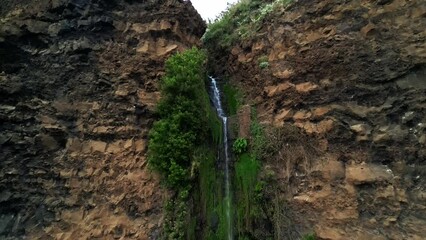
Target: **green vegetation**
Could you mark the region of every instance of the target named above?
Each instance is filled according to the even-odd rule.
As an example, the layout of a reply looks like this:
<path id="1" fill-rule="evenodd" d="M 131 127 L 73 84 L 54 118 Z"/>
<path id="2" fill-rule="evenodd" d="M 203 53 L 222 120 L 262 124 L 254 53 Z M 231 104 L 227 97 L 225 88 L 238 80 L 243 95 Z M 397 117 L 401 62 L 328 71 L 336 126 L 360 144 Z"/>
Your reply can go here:
<path id="1" fill-rule="evenodd" d="M 157 108 L 157 113 L 159 120 L 155 122 L 149 134 L 148 157 L 149 166 L 161 174 L 165 185 L 177 193 L 166 203 L 164 239 L 196 239 L 197 218 L 191 215 L 192 206 L 188 203 L 191 197 L 197 199 L 197 192 L 191 193 L 200 166 L 202 170 L 200 176 L 207 179 L 207 182 L 211 182 L 211 178 L 216 178 L 212 167 L 206 172 L 205 164 L 212 163 L 211 159 L 215 159 L 207 146 L 211 144 L 219 144 L 222 140 L 222 125 L 211 106 L 205 85 L 207 79 L 205 70 L 206 54 L 201 50 L 194 48 L 177 54 L 169 58 L 166 62 L 166 73 L 161 82 L 160 87 L 162 97 Z"/>
<path id="2" fill-rule="evenodd" d="M 149 141 L 148 160 L 151 167 L 162 174 L 167 185 L 174 188 L 184 188 L 188 185 L 190 169 L 192 162 L 193 151 L 197 142 L 204 141 L 210 131 L 206 127 L 209 120 L 206 116 L 209 115 L 210 107 L 205 105 L 205 99 L 206 91 L 200 91 L 200 89 L 205 89 L 205 72 L 203 67 L 206 57 L 204 52 L 194 48 L 183 53 L 177 54 L 171 57 L 166 63 L 166 73 L 161 82 L 161 90 L 162 98 L 158 105 L 158 114 L 160 118 L 154 125 L 149 134 Z"/>
<path id="3" fill-rule="evenodd" d="M 216 157 L 215 152 L 207 148 L 199 149 L 196 158 L 200 163 L 199 171 L 200 207 L 200 211 L 205 220 L 206 221 L 202 239 L 225 239 L 226 234 L 225 217 L 225 212 L 222 188 L 223 184 L 223 176 L 216 171 Z"/>
<path id="4" fill-rule="evenodd" d="M 208 25 L 208 29 L 202 39 L 207 48 L 212 49 L 217 49 L 228 50 L 237 41 L 254 35 L 260 29 L 265 18 L 273 12 L 288 5 L 292 0 L 275 0 L 269 3 L 261 0 L 241 0 L 241 1 L 229 7 L 226 11 L 222 13 L 220 17 Z"/>
<path id="5" fill-rule="evenodd" d="M 242 98 L 241 94 L 238 90 L 238 89 L 228 83 L 227 83 L 223 85 L 224 101 L 226 104 L 226 109 L 229 116 L 231 116 L 237 114 L 238 108 L 240 107 Z"/>
<path id="6" fill-rule="evenodd" d="M 265 209 L 267 209 L 265 198 L 265 190 L 267 183 L 260 179 L 261 161 L 261 154 L 266 144 L 266 139 L 264 133 L 264 128 L 257 121 L 255 110 L 252 110 L 253 114 L 252 116 L 251 135 L 249 147 L 246 152 L 238 156 L 235 165 L 235 182 L 236 196 L 239 203 L 237 206 L 237 226 L 238 234 L 241 239 L 269 239 L 272 237 L 271 233 L 262 226 L 270 224 Z"/>
<path id="7" fill-rule="evenodd" d="M 258 58 L 259 67 L 262 69 L 268 68 L 269 67 L 268 56 L 264 55 Z"/>
<path id="8" fill-rule="evenodd" d="M 189 186 L 184 189 L 180 190 L 176 198 L 171 199 L 167 202 L 165 207 L 166 211 L 165 227 L 164 231 L 165 235 L 165 239 L 184 239 L 188 229 L 186 225 L 188 221 L 189 215 L 189 207 L 187 202 L 189 195 Z"/>
<path id="9" fill-rule="evenodd" d="M 247 139 L 243 138 L 239 138 L 234 141 L 233 146 L 232 148 L 234 153 L 239 154 L 245 153 L 246 152 L 248 147 L 248 143 Z"/>
<path id="10" fill-rule="evenodd" d="M 236 179 L 237 195 L 238 200 L 239 204 L 237 206 L 237 228 L 240 232 L 240 234 L 251 230 L 252 228 L 253 217 L 257 216 L 259 210 L 257 207 L 255 195 L 255 187 L 257 184 L 257 177 L 260 167 L 259 163 L 251 154 L 245 153 L 240 156 L 238 160 L 235 164 Z"/>
<path id="11" fill-rule="evenodd" d="M 303 240 L 315 240 L 316 238 L 314 234 L 310 234 L 303 236 Z"/>
<path id="12" fill-rule="evenodd" d="M 263 69 L 270 67 L 269 66 L 269 62 L 261 62 L 259 65 L 260 68 Z"/>

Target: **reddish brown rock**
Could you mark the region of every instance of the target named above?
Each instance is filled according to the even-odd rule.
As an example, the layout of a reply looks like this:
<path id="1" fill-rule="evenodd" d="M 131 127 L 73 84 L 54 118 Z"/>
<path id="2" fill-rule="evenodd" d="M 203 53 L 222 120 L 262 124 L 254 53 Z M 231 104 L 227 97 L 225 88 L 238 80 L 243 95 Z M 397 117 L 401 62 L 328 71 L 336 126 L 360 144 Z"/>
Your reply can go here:
<path id="1" fill-rule="evenodd" d="M 276 95 L 280 94 L 289 89 L 293 87 L 294 85 L 289 82 L 285 82 L 275 86 L 268 86 L 264 88 L 264 90 L 266 93 L 268 97 L 272 97 Z"/>
<path id="2" fill-rule="evenodd" d="M 0 146 L 0 200 L 9 196 L 3 189 L 8 189 L 14 198 L 1 202 L 0 217 L 2 221 L 12 215 L 13 222 L 0 225 L 0 239 L 156 239 L 162 226 L 163 205 L 166 191 L 160 184 L 159 177 L 148 172 L 146 157 L 146 139 L 153 120 L 152 111 L 160 98 L 158 83 L 164 72 L 164 62 L 172 54 L 198 45 L 206 25 L 189 1 L 96 1 L 90 0 L 80 1 L 70 0 L 10 1 L 0 0 L 0 119 L 1 123 Z M 143 109 L 137 113 L 134 105 L 139 105 Z M 137 114 L 141 121 L 135 121 Z"/>
<path id="3" fill-rule="evenodd" d="M 312 112 L 313 115 L 311 116 L 315 119 L 319 119 L 324 117 L 330 110 L 330 108 L 328 107 L 317 107 L 319 108 L 315 108 Z"/>
<path id="4" fill-rule="evenodd" d="M 236 42 L 231 48 L 239 50 L 229 54 L 217 51 L 211 53 L 213 57 L 222 61 L 212 62 L 217 74 L 226 74 L 236 86 L 240 86 L 246 98 L 257 110 L 259 121 L 279 127 L 286 127 L 290 123 L 298 128 L 302 134 L 295 137 L 295 131 L 287 127 L 285 136 L 290 136 L 277 154 L 263 161 L 274 171 L 280 198 L 291 199 L 287 203 L 295 214 L 295 222 L 309 230 L 313 224 L 317 236 L 321 239 L 385 239 L 391 237 L 397 239 L 426 239 L 423 227 L 426 223 L 415 216 L 426 211 L 423 194 L 426 183 L 418 172 L 425 167 L 425 149 L 426 139 L 423 124 L 426 118 L 424 85 L 426 57 L 426 46 L 424 40 L 426 36 L 425 4 L 422 0 L 364 1 L 349 0 L 344 3 L 330 0 L 297 1 L 272 13 L 252 36 Z M 332 177 L 316 167 L 330 154 L 336 157 L 337 165 L 346 165 L 343 176 L 347 181 Z M 268 55 L 269 68 L 265 71 L 258 68 L 258 61 L 238 62 L 236 52 L 258 59 Z M 405 167 L 400 169 L 397 162 L 404 162 Z M 281 229 L 290 229 L 282 223 Z M 292 139 L 302 139 L 293 144 Z M 263 47 L 258 48 L 259 41 Z M 281 84 L 283 90 L 278 90 Z"/>
<path id="5" fill-rule="evenodd" d="M 355 184 L 372 183 L 392 180 L 393 176 L 391 170 L 385 166 L 369 164 L 361 165 L 347 166 L 346 169 L 346 180 L 351 183 Z"/>
<path id="6" fill-rule="evenodd" d="M 281 126 L 285 123 L 283 122 L 292 119 L 293 115 L 293 110 L 291 109 L 283 109 L 275 116 L 274 121 L 274 125 L 277 126 Z"/>
<path id="7" fill-rule="evenodd" d="M 317 85 L 310 82 L 306 82 L 306 83 L 297 84 L 295 87 L 297 92 L 302 93 L 308 93 L 318 88 L 318 86 Z"/>
<path id="8" fill-rule="evenodd" d="M 293 75 L 293 71 L 288 69 L 286 69 L 282 71 L 277 71 L 273 73 L 273 77 L 274 76 L 281 79 L 288 79 Z M 281 58 L 284 56 L 279 56 L 279 58 Z"/>
<path id="9" fill-rule="evenodd" d="M 248 105 L 247 105 L 240 107 L 238 114 L 238 127 L 239 125 L 238 137 L 246 138 L 247 140 L 250 136 L 251 118 L 251 107 Z"/>
<path id="10" fill-rule="evenodd" d="M 312 113 L 307 111 L 302 111 L 304 110 L 296 112 L 293 116 L 293 120 L 296 121 L 306 120 L 310 118 L 312 115 Z"/>

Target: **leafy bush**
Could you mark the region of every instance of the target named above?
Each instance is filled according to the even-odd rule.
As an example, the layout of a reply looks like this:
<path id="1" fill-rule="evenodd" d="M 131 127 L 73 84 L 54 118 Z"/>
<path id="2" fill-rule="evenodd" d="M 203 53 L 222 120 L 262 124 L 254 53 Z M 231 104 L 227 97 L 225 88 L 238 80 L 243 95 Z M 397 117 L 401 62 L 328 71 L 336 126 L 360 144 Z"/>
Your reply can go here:
<path id="1" fill-rule="evenodd" d="M 199 89 L 205 89 L 205 75 L 204 64 L 206 57 L 205 53 L 195 48 L 185 52 L 174 55 L 166 62 L 166 73 L 161 82 L 160 86 L 162 98 L 158 105 L 157 111 L 160 118 L 153 126 L 149 135 L 148 160 L 151 167 L 162 174 L 167 185 L 174 188 L 187 186 L 189 180 L 192 157 L 194 147 L 197 142 L 206 138 L 209 132 L 206 115 L 209 110 L 209 106 L 205 106 L 204 96 L 206 92 Z"/>
<path id="2" fill-rule="evenodd" d="M 234 153 L 239 154 L 245 153 L 246 152 L 248 147 L 248 143 L 247 139 L 243 138 L 239 138 L 235 140 L 233 144 L 233 149 Z"/>
<path id="3" fill-rule="evenodd" d="M 195 217 L 191 218 L 190 206 L 188 202 L 192 188 L 191 181 L 197 170 L 196 168 L 201 166 L 202 174 L 205 175 L 207 170 L 212 171 L 211 167 L 206 169 L 206 163 L 200 162 L 207 159 L 199 157 L 207 155 L 199 147 L 210 139 L 217 144 L 222 140 L 222 125 L 215 112 L 211 107 L 205 84 L 207 79 L 205 67 L 206 55 L 204 51 L 194 48 L 173 56 L 166 61 L 166 72 L 160 83 L 161 99 L 157 107 L 157 113 L 159 120 L 155 122 L 149 134 L 148 157 L 149 166 L 156 170 L 163 176 L 163 180 L 166 185 L 176 191 L 176 195 L 172 196 L 166 205 L 166 210 L 164 224 L 165 239 L 193 239 L 196 222 Z M 214 165 L 215 157 L 209 157 L 208 159 Z"/>

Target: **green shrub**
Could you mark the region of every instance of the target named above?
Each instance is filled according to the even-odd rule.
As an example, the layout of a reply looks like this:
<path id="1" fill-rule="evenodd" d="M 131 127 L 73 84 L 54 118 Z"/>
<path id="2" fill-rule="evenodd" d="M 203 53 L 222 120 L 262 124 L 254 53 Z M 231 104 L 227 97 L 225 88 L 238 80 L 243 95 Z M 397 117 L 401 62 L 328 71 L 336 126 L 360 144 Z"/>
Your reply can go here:
<path id="1" fill-rule="evenodd" d="M 188 204 L 190 197 L 190 192 L 194 191 L 192 181 L 198 171 L 201 176 L 209 180 L 202 180 L 202 186 L 211 184 L 215 179 L 214 170 L 209 167 L 214 165 L 215 159 L 213 153 L 206 154 L 207 150 L 201 149 L 199 145 L 207 145 L 211 143 L 219 144 L 222 140 L 222 125 L 210 103 L 205 84 L 207 77 L 205 68 L 206 56 L 204 51 L 194 48 L 181 53 L 175 54 L 166 61 L 165 74 L 160 83 L 161 99 L 158 104 L 156 113 L 159 119 L 154 124 L 149 134 L 148 153 L 148 162 L 150 167 L 161 174 L 166 185 L 175 191 L 175 195 L 168 200 L 165 207 L 164 234 L 164 239 L 195 239 L 196 225 L 196 218 L 191 216 L 191 210 Z M 211 196 L 207 197 L 203 195 L 203 199 L 210 204 L 215 198 Z M 213 171 L 209 176 L 207 171 Z M 209 160 L 205 163 L 201 162 Z"/>
<path id="2" fill-rule="evenodd" d="M 267 55 L 263 55 L 258 58 L 259 67 L 262 69 L 264 69 L 269 67 L 268 57 Z"/>
<path id="3" fill-rule="evenodd" d="M 232 45 L 238 40 L 250 37 L 257 33 L 262 26 L 263 20 L 269 15 L 276 10 L 286 6 L 292 1 L 290 0 L 276 0 L 269 3 L 267 1 L 257 0 L 242 0 L 237 3 L 229 6 L 227 10 L 220 15 L 215 21 L 209 23 L 207 30 L 202 39 L 203 42 L 208 49 L 213 50 L 221 49 L 222 50 L 229 50 Z"/>
<path id="4" fill-rule="evenodd" d="M 315 240 L 316 239 L 315 234 L 306 234 L 308 235 L 304 235 L 302 239 L 305 240 Z"/>
<path id="5" fill-rule="evenodd" d="M 265 61 L 267 62 L 261 62 L 259 65 L 260 68 L 263 69 L 270 67 L 269 66 L 269 62 Z"/>
<path id="6" fill-rule="evenodd" d="M 148 159 L 150 166 L 161 173 L 164 177 L 166 185 L 174 188 L 181 187 L 186 187 L 188 184 L 193 151 L 195 144 L 205 139 L 209 132 L 208 126 L 207 111 L 210 111 L 209 106 L 205 106 L 205 97 L 206 91 L 200 91 L 200 89 L 205 89 L 205 75 L 204 64 L 206 57 L 205 53 L 195 48 L 175 55 L 166 61 L 166 74 L 162 79 L 160 87 L 162 98 L 158 105 L 157 111 L 160 118 L 153 126 L 149 134 Z"/>
<path id="7" fill-rule="evenodd" d="M 202 39 L 203 43 L 208 46 L 208 48 L 217 48 L 228 50 L 241 36 L 246 34 L 250 28 L 247 27 L 249 23 L 253 21 L 253 15 L 257 10 L 262 3 L 262 0 L 243 0 L 231 6 L 224 12 L 223 12 L 219 18 L 209 24 L 205 34 Z"/>
<path id="8" fill-rule="evenodd" d="M 223 134 L 222 123 L 211 105 L 205 86 L 207 79 L 205 67 L 206 55 L 204 51 L 194 48 L 177 54 L 168 59 L 166 63 L 165 74 L 160 83 L 161 99 L 157 107 L 157 115 L 159 119 L 154 124 L 149 134 L 148 157 L 149 166 L 161 174 L 166 185 L 177 193 L 169 199 L 165 207 L 164 234 L 164 239 L 195 239 L 196 225 L 196 217 L 191 216 L 191 209 L 188 203 L 191 193 L 194 200 L 196 191 L 193 187 L 193 180 L 197 175 L 200 180 L 200 187 L 216 188 L 217 181 L 214 169 L 215 158 L 213 152 L 207 151 L 209 144 L 218 144 L 222 142 Z M 204 209 L 210 216 L 212 212 L 222 212 L 221 216 L 225 216 L 222 205 L 218 204 L 215 194 L 209 195 L 200 194 Z M 214 235 L 221 236 L 225 233 L 218 230 Z M 219 185 L 216 189 L 223 189 Z M 220 225 L 219 229 L 225 228 Z"/>
<path id="9" fill-rule="evenodd" d="M 233 152 L 237 154 L 241 154 L 246 152 L 248 147 L 248 143 L 247 139 L 243 138 L 239 138 L 235 140 L 233 144 Z"/>

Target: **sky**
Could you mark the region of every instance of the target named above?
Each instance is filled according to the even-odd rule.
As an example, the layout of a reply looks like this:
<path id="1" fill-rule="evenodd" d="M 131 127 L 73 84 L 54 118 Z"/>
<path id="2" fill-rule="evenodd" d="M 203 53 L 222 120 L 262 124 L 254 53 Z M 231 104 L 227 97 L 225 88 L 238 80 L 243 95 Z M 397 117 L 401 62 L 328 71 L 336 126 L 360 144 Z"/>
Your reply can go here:
<path id="1" fill-rule="evenodd" d="M 191 0 L 192 3 L 199 13 L 204 20 L 208 21 L 208 19 L 214 20 L 220 13 L 221 12 L 226 9 L 227 5 L 227 3 L 234 3 L 238 1 L 239 0 Z"/>

